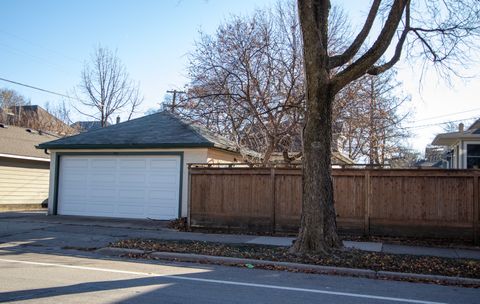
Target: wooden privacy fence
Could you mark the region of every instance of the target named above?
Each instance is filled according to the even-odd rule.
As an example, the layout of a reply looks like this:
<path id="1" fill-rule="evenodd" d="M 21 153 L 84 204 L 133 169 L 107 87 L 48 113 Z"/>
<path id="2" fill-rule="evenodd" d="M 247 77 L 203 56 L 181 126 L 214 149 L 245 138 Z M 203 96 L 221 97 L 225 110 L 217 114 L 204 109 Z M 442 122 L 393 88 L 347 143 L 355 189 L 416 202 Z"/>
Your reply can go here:
<path id="1" fill-rule="evenodd" d="M 359 233 L 370 235 L 455 237 L 479 239 L 479 180 L 480 170 L 398 169 L 333 169 L 335 203 L 338 227 L 341 232 Z M 297 232 L 300 224 L 302 187 L 301 169 L 276 168 L 214 167 L 200 167 L 190 166 L 189 221 L 191 227 L 239 230 L 261 232 Z"/>

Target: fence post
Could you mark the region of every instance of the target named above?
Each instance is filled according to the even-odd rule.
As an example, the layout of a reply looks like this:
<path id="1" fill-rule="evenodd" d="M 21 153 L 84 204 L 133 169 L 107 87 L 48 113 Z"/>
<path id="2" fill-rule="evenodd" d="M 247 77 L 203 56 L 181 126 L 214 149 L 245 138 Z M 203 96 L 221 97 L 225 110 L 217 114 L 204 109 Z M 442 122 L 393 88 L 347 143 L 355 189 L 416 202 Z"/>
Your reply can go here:
<path id="1" fill-rule="evenodd" d="M 365 173 L 364 190 L 364 194 L 365 198 L 364 199 L 365 203 L 364 210 L 364 234 L 368 236 L 370 235 L 370 207 L 371 193 L 370 188 L 371 190 L 371 185 L 370 170 L 366 168 Z"/>
<path id="2" fill-rule="evenodd" d="M 480 197 L 479 188 L 479 176 L 480 176 L 476 171 L 473 176 L 474 180 L 473 185 L 474 190 L 473 188 L 474 193 L 473 198 L 473 240 L 475 245 L 479 245 L 480 243 L 479 219 L 480 215 L 480 200 L 479 195 Z"/>
<path id="3" fill-rule="evenodd" d="M 191 210 L 192 206 L 191 202 L 192 196 L 192 184 L 191 167 L 192 166 L 188 165 L 188 188 L 187 207 L 187 227 L 190 228 L 191 226 Z"/>
<path id="4" fill-rule="evenodd" d="M 271 196 L 272 204 L 272 213 L 271 215 L 272 219 L 271 224 L 272 222 L 272 234 L 274 234 L 276 230 L 276 197 L 275 172 L 275 168 L 273 167 L 272 166 L 270 174 L 271 178 Z"/>

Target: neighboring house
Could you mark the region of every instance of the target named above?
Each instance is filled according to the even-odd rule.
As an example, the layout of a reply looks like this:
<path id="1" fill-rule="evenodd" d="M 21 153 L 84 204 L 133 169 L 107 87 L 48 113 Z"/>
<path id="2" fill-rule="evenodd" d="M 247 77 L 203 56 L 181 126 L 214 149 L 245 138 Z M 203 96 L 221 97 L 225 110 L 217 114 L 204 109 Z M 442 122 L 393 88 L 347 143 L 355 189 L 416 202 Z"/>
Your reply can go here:
<path id="1" fill-rule="evenodd" d="M 414 167 L 423 168 L 427 169 L 430 168 L 438 168 L 438 169 L 442 168 L 446 168 L 446 162 L 442 160 L 434 161 L 422 160 L 418 160 L 414 165 Z"/>
<path id="2" fill-rule="evenodd" d="M 351 159 L 342 153 L 338 151 L 332 151 L 331 161 L 333 169 L 347 165 L 353 165 L 356 163 Z M 285 163 L 285 158 L 284 153 L 280 152 L 274 152 L 271 156 L 270 161 L 274 163 Z M 288 154 L 289 162 L 293 164 L 301 164 L 302 160 L 302 157 L 297 157 L 299 154 L 299 152 L 289 152 Z"/>
<path id="3" fill-rule="evenodd" d="M 427 146 L 425 149 L 425 155 L 424 159 L 419 160 L 415 162 L 413 166 L 419 168 L 429 169 L 430 168 L 439 169 L 443 168 L 444 169 L 448 168 L 448 162 L 446 159 L 449 155 L 448 151 L 444 147 L 438 146 Z"/>
<path id="4" fill-rule="evenodd" d="M 242 157 L 235 145 L 226 139 L 215 135 L 206 129 L 182 120 L 176 116 L 165 111 L 136 119 L 49 142 L 41 144 L 37 147 L 49 150 L 51 157 L 51 166 L 49 214 L 97 216 L 127 218 L 148 218 L 165 220 L 187 216 L 187 204 L 189 192 L 188 163 L 231 162 L 243 161 Z"/>
<path id="5" fill-rule="evenodd" d="M 448 165 L 448 168 L 459 169 L 469 169 L 473 168 L 480 169 L 480 119 L 477 119 L 468 129 L 464 130 L 464 125 L 460 123 L 458 132 L 438 134 L 433 141 L 431 145 L 438 146 L 445 146 L 447 149 L 447 154 L 446 161 Z"/>
<path id="6" fill-rule="evenodd" d="M 35 146 L 46 141 L 56 139 L 56 137 L 24 128 L 0 124 L 0 210 L 31 209 L 40 208 L 42 204 L 46 203 L 48 197 L 49 181 L 49 168 L 50 156 L 46 154 L 43 150 L 36 149 Z"/>
<path id="7" fill-rule="evenodd" d="M 93 130 L 97 129 L 102 128 L 101 123 L 100 121 L 78 121 L 70 125 L 73 128 L 79 131 L 80 132 L 84 132 Z M 108 126 L 110 125 L 107 121 L 106 125 Z"/>
<path id="8" fill-rule="evenodd" d="M 21 106 L 15 106 L 9 107 L 8 119 L 7 124 L 10 125 L 38 130 L 61 135 L 63 136 L 77 133 L 74 129 L 38 105 L 25 105 Z"/>

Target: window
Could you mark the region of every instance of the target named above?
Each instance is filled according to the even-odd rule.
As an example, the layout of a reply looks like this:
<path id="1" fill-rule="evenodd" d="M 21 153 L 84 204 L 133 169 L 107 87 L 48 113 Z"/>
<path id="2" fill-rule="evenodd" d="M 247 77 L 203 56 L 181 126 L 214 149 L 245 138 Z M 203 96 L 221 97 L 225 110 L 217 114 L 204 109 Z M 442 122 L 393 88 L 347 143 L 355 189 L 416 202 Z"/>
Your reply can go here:
<path id="1" fill-rule="evenodd" d="M 467 168 L 470 169 L 474 168 L 479 169 L 480 169 L 480 144 L 468 144 L 467 147 Z"/>

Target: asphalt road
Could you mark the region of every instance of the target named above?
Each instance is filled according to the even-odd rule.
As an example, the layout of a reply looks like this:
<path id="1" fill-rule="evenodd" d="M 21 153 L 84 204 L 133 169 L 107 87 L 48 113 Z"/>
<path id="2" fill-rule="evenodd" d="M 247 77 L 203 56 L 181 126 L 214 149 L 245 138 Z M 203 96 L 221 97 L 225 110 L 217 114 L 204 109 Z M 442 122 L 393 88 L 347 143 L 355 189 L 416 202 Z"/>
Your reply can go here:
<path id="1" fill-rule="evenodd" d="M 142 233 L 142 230 L 132 230 L 115 228 L 76 226 L 72 223 L 48 225 L 10 221 L 0 218 L 0 260 L 0 302 L 25 303 L 212 303 L 433 303 L 480 303 L 480 290 L 439 285 L 365 279 L 359 278 L 308 274 L 186 263 L 177 263 L 141 260 L 113 259 L 92 252 L 70 249 L 73 244 L 88 246 Z"/>
<path id="2" fill-rule="evenodd" d="M 390 281 L 384 281 L 335 276 L 316 275 L 219 266 L 192 264 L 152 263 L 148 261 L 108 260 L 94 254 L 77 257 L 66 253 L 50 254 L 19 252 L 13 255 L 0 250 L 0 302 L 33 303 L 230 303 L 479 303 L 480 293 L 479 289 L 471 289 L 424 284 Z"/>

